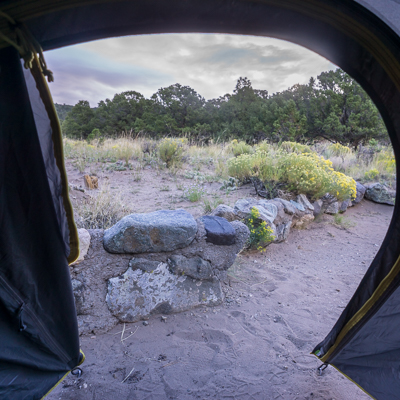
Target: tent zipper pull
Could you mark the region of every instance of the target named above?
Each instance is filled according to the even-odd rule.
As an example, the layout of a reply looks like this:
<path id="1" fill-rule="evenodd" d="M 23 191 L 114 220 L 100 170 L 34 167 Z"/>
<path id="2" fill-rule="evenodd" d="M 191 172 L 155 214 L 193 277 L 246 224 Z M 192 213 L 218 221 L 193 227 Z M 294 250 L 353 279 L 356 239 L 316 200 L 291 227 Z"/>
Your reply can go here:
<path id="1" fill-rule="evenodd" d="M 19 331 L 21 332 L 25 330 L 26 329 L 26 325 L 23 322 L 22 318 L 22 314 L 25 304 L 26 303 L 22 303 L 18 311 L 17 316 L 19 319 Z"/>
<path id="2" fill-rule="evenodd" d="M 321 376 L 323 372 L 326 368 L 327 368 L 329 364 L 327 363 L 322 364 L 319 368 L 318 366 L 319 376 Z"/>

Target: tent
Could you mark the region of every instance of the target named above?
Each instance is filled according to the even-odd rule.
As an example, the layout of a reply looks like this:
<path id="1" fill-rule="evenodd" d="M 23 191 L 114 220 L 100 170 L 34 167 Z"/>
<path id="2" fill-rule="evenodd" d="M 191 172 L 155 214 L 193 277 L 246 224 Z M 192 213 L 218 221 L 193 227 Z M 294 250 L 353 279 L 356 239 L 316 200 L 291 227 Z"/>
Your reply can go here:
<path id="1" fill-rule="evenodd" d="M 400 3 L 395 0 L 84 0 L 0 0 L 0 332 L 0 399 L 40 399 L 69 372 L 82 362 L 83 356 L 80 351 L 74 303 L 68 266 L 78 255 L 78 240 L 68 196 L 67 183 L 63 162 L 60 128 L 44 76 L 52 77 L 40 52 L 82 42 L 108 37 L 137 34 L 192 32 L 235 33 L 275 37 L 303 45 L 332 61 L 358 81 L 376 104 L 386 124 L 398 161 L 400 152 Z M 393 218 L 384 242 L 352 298 L 329 334 L 312 352 L 326 365 L 331 364 L 376 399 L 396 399 L 400 397 L 400 224 L 399 201 L 396 201 Z"/>

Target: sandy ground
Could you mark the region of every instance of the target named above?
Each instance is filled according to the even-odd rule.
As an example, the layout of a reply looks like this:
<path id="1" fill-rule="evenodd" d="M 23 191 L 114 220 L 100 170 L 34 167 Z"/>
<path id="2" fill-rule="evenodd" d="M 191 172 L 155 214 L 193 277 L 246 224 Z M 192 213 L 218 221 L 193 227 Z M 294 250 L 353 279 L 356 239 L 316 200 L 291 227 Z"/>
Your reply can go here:
<path id="1" fill-rule="evenodd" d="M 265 253 L 247 253 L 239 255 L 229 274 L 229 279 L 223 284 L 227 299 L 222 305 L 214 308 L 198 308 L 191 311 L 167 316 L 166 323 L 159 316 L 151 318 L 146 327 L 142 322 L 126 325 L 122 338 L 123 325 L 118 325 L 111 331 L 102 335 L 81 337 L 81 346 L 86 355 L 80 380 L 70 375 L 51 394 L 47 399 L 85 399 L 102 400 L 151 399 L 369 399 L 360 389 L 330 366 L 321 377 L 315 372 L 320 363 L 310 352 L 328 333 L 355 290 L 385 235 L 394 208 L 364 201 L 359 205 L 350 209 L 345 213 L 347 227 L 332 225 L 332 217 L 326 216 L 321 220 L 313 223 L 306 230 L 293 230 L 286 243 L 270 245 Z"/>
<path id="2" fill-rule="evenodd" d="M 239 400 L 300 399 L 342 400 L 369 399 L 366 394 L 332 367 L 327 368 L 322 376 L 318 376 L 316 369 L 321 362 L 309 353 L 328 333 L 351 297 L 382 242 L 392 215 L 393 207 L 364 202 L 346 211 L 340 225 L 334 225 L 333 217 L 325 215 L 304 230 L 292 230 L 287 242 L 270 245 L 265 253 L 249 252 L 240 254 L 229 272 L 229 278 L 222 284 L 226 295 L 224 303 L 214 308 L 205 307 L 178 314 L 168 315 L 165 321 L 160 316 L 150 317 L 146 326 L 142 322 L 117 326 L 107 334 L 82 336 L 80 345 L 87 356 L 80 379 L 70 375 L 48 396 L 48 400 L 65 399 L 73 400 L 190 399 L 235 399 Z M 158 187 L 150 181 L 147 191 L 143 189 L 143 196 L 149 196 L 148 200 L 137 202 L 137 211 L 151 211 L 167 204 L 171 198 L 161 196 L 156 207 L 151 186 Z M 143 186 L 136 182 L 124 184 L 123 171 L 111 175 L 114 187 L 123 192 L 132 192 Z M 245 197 L 255 191 L 248 187 L 225 196 L 224 203 L 232 205 L 236 198 Z M 183 202 L 172 208 L 191 207 L 195 216 L 201 215 L 201 206 Z M 82 177 L 74 171 L 77 182 Z M 176 185 L 172 179 L 170 186 Z"/>

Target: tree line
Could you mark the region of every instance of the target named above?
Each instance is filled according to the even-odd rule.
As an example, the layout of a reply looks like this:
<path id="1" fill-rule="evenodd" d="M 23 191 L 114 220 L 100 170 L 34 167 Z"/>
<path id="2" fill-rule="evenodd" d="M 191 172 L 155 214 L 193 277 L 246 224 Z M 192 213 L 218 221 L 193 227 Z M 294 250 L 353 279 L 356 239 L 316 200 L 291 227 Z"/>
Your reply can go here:
<path id="1" fill-rule="evenodd" d="M 284 91 L 270 95 L 267 90 L 258 90 L 253 88 L 250 80 L 242 77 L 238 79 L 232 94 L 226 94 L 216 99 L 206 100 L 189 86 L 183 86 L 178 83 L 159 90 L 148 99 L 137 91 L 128 91 L 115 95 L 112 100 L 101 101 L 96 108 L 91 108 L 88 101 L 81 100 L 74 106 L 56 105 L 62 124 L 63 135 L 73 138 L 114 137 L 125 134 L 141 135 L 156 139 L 167 136 L 183 137 L 200 142 L 207 142 L 211 139 L 221 141 L 226 141 L 234 138 L 252 143 L 267 140 L 273 142 L 286 141 L 309 142 L 324 139 L 355 147 L 370 140 L 389 141 L 386 129 L 378 110 L 360 85 L 341 69 L 333 71 L 323 72 L 316 79 L 311 77 L 307 85 L 297 84 Z"/>

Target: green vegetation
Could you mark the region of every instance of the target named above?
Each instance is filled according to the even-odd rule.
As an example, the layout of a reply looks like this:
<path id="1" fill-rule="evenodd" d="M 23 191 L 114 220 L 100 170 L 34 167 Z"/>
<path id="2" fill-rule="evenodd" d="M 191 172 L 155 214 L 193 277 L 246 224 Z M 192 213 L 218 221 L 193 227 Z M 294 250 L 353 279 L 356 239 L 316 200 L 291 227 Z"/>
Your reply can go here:
<path id="1" fill-rule="evenodd" d="M 237 138 L 237 142 L 231 145 L 234 155 L 249 154 L 252 150 L 249 145 L 266 140 L 270 143 L 293 142 L 300 144 L 313 143 L 324 140 L 334 143 L 333 147 L 325 149 L 338 157 L 346 155 L 338 144 L 356 149 L 361 145 L 380 147 L 378 143 L 389 142 L 386 130 L 378 111 L 368 96 L 356 82 L 341 70 L 323 72 L 316 79 L 311 78 L 308 84 L 294 86 L 282 92 L 270 95 L 267 91 L 254 89 L 249 79 L 240 77 L 232 93 L 207 101 L 192 88 L 176 84 L 160 89 L 148 99 L 138 92 L 130 91 L 117 94 L 110 100 L 101 101 L 96 108 L 91 108 L 87 101 L 81 100 L 74 106 L 56 105 L 62 124 L 63 135 L 73 139 L 87 139 L 91 141 L 102 138 L 112 138 L 124 136 L 158 139 L 165 137 L 184 137 L 191 143 L 203 144 L 227 142 Z M 291 149 L 296 153 L 309 151 L 297 145 Z"/>
<path id="2" fill-rule="evenodd" d="M 265 247 L 275 239 L 271 227 L 267 226 L 266 222 L 259 219 L 260 215 L 258 210 L 254 206 L 250 212 L 250 216 L 244 221 L 250 231 L 250 235 L 248 240 L 247 247 L 252 249 L 256 249 L 260 251 L 265 251 Z"/>

